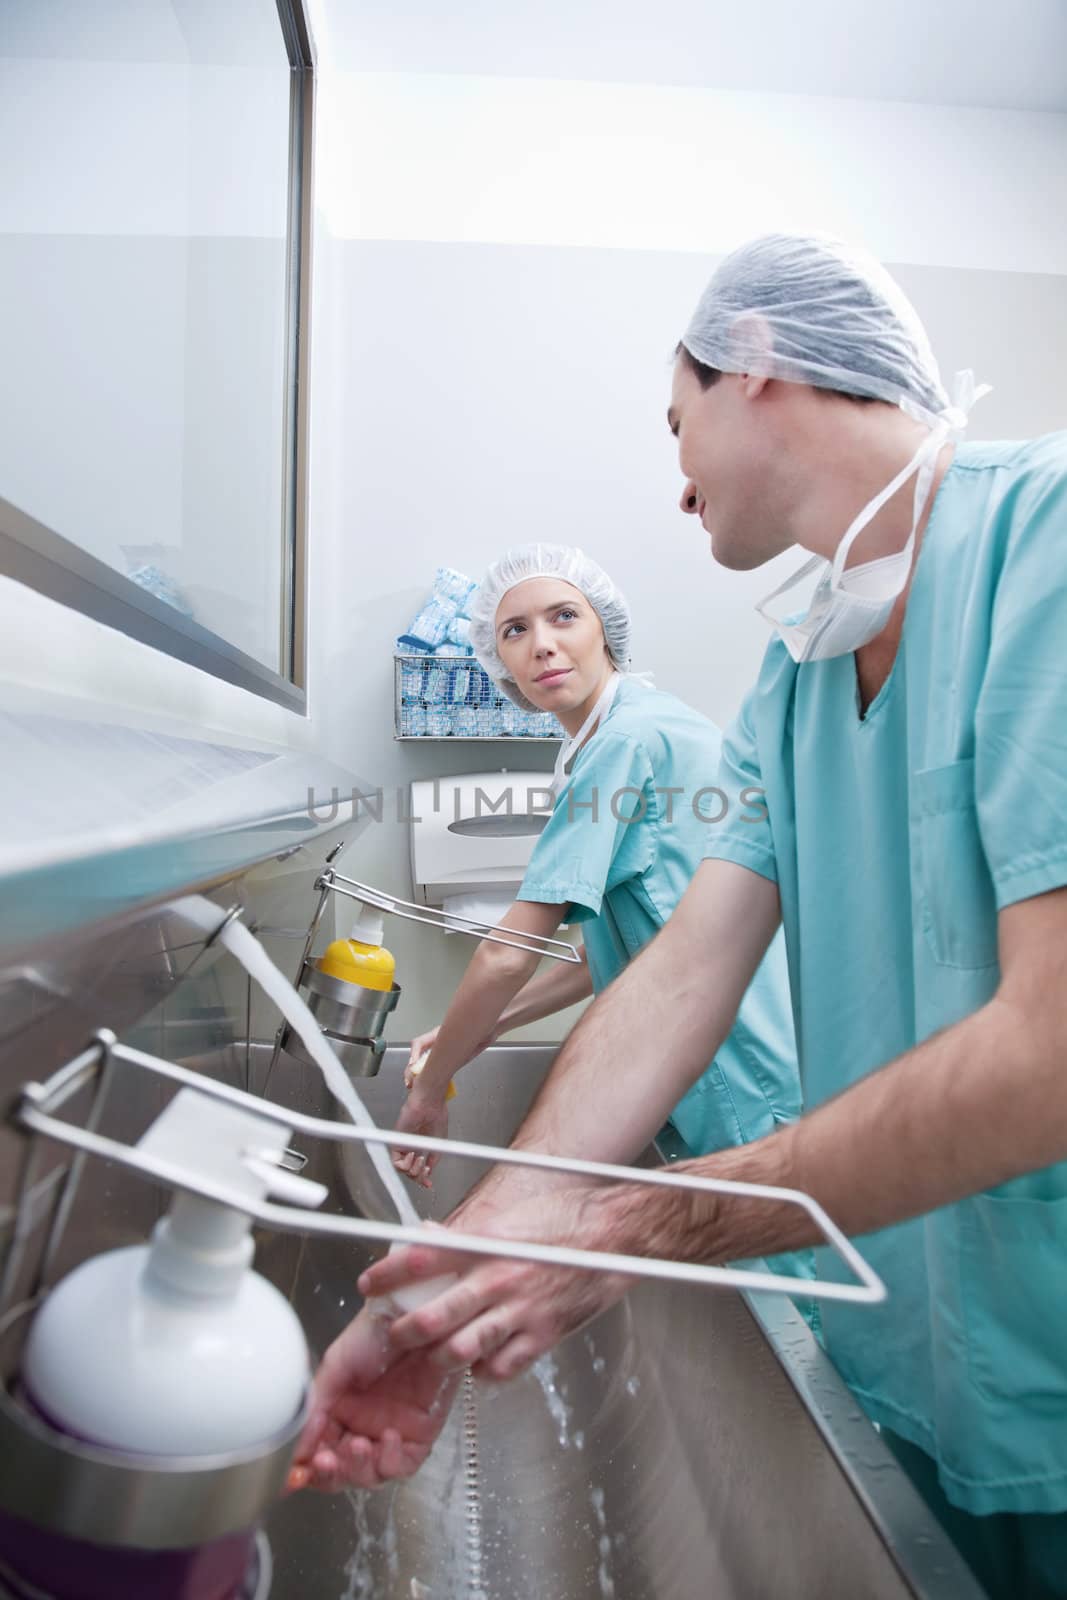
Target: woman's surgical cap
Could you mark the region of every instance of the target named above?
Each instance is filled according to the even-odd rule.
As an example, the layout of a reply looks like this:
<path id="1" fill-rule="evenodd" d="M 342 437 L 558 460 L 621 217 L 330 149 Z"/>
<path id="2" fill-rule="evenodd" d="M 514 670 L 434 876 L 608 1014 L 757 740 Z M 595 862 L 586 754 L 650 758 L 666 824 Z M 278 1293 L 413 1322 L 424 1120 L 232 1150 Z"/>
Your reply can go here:
<path id="1" fill-rule="evenodd" d="M 948 410 L 949 403 L 927 335 L 913 306 L 882 265 L 861 249 L 822 236 L 773 234 L 754 240 L 729 255 L 716 270 L 681 341 L 685 349 L 701 363 L 725 372 L 759 374 L 895 403 L 928 423 Z"/>
<path id="2" fill-rule="evenodd" d="M 492 565 L 470 601 L 470 642 L 483 668 L 509 698 L 525 710 L 537 710 L 521 692 L 508 673 L 497 651 L 496 616 L 501 600 L 511 589 L 529 579 L 555 577 L 573 586 L 585 597 L 601 619 L 608 652 L 619 670 L 627 670 L 631 651 L 631 615 L 625 598 L 601 567 L 578 548 L 551 544 L 535 543 L 513 548 Z"/>

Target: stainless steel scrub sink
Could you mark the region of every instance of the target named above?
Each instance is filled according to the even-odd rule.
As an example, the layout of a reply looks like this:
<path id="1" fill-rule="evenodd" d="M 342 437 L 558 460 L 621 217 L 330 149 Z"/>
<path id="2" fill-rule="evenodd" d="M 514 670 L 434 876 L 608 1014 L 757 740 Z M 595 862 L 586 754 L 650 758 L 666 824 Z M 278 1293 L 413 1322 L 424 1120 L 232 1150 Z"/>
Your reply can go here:
<path id="1" fill-rule="evenodd" d="M 980 1600 L 981 1592 L 853 1401 L 801 1318 L 783 1298 L 647 1283 L 540 1364 L 538 1372 L 508 1385 L 463 1387 L 444 1433 L 425 1467 L 410 1481 L 373 1494 L 298 1495 L 277 1506 L 267 1525 L 275 1561 L 273 1600 L 673 1600 L 872 1600 L 909 1595 Z M 337 1240 L 263 1238 L 257 1263 L 289 1293 L 314 1345 L 320 1352 L 360 1305 L 354 1283 L 368 1255 Z M 506 1144 L 551 1062 L 553 1046 L 495 1046 L 465 1070 L 451 1116 L 455 1136 Z M 269 1082 L 270 1097 L 328 1116 L 325 1094 L 312 1071 L 282 1056 Z M 391 1126 L 401 1100 L 406 1048 L 391 1048 L 379 1076 L 358 1084 L 375 1119 Z M 473 1166 L 442 1162 L 426 1214 L 445 1215 L 476 1178 Z M 262 1089 L 269 1051 L 254 1047 L 250 1087 Z M 344 1193 L 345 1174 L 314 1172 Z"/>

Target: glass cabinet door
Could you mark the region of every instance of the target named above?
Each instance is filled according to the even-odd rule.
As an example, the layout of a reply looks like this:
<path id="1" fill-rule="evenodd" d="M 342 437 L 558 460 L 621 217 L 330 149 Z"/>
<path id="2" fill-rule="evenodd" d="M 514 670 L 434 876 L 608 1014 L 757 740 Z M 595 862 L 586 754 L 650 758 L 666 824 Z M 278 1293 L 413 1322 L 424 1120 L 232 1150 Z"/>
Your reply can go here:
<path id="1" fill-rule="evenodd" d="M 302 408 L 312 78 L 309 42 L 299 5 L 282 0 L 0 0 L 0 128 L 6 153 L 0 183 L 0 297 L 4 307 L 0 442 L 0 569 L 189 661 L 298 707 L 302 697 Z"/>

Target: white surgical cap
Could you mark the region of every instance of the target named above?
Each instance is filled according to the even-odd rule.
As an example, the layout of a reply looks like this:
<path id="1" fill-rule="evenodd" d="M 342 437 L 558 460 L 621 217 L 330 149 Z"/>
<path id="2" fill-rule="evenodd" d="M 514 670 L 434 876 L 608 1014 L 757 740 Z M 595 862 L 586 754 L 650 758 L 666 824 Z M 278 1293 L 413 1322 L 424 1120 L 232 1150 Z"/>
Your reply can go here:
<path id="1" fill-rule="evenodd" d="M 578 548 L 551 544 L 535 543 L 513 548 L 492 565 L 470 601 L 470 642 L 481 664 L 505 695 L 525 710 L 537 710 L 511 679 L 498 653 L 496 641 L 496 614 L 503 596 L 516 585 L 533 578 L 555 577 L 573 586 L 585 597 L 601 619 L 608 651 L 617 668 L 625 672 L 631 654 L 631 615 L 625 598 L 601 567 Z"/>
<path id="2" fill-rule="evenodd" d="M 929 423 L 948 409 L 949 403 L 927 335 L 913 306 L 882 265 L 862 249 L 822 236 L 773 234 L 754 240 L 729 255 L 713 274 L 681 342 L 699 362 L 727 373 L 747 372 L 875 398 L 899 405 Z"/>

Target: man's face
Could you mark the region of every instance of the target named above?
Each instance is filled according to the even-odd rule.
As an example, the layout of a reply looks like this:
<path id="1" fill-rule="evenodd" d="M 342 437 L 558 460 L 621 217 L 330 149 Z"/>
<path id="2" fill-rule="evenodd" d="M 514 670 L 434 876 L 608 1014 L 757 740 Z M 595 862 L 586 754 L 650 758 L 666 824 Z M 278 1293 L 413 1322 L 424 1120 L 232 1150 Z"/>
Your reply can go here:
<path id="1" fill-rule="evenodd" d="M 697 516 L 710 538 L 714 560 L 733 570 L 749 570 L 772 558 L 790 543 L 773 511 L 774 453 L 758 396 L 764 392 L 763 381 L 736 374 L 724 374 L 706 390 L 687 361 L 680 355 L 675 362 L 668 422 L 679 443 L 679 464 L 686 481 L 679 505 L 685 513 Z"/>

